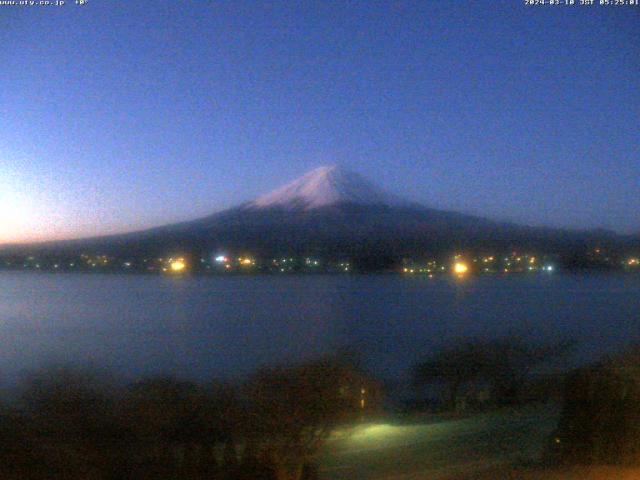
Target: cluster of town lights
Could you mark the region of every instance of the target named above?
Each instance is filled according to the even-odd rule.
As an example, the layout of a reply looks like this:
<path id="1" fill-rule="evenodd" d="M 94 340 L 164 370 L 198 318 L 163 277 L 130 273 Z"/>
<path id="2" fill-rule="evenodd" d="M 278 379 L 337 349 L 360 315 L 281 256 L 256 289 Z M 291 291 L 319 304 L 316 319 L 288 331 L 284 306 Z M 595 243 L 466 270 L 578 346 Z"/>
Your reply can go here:
<path id="1" fill-rule="evenodd" d="M 13 258 L 0 258 L 0 269 L 14 269 L 19 268 L 39 270 L 64 271 L 72 270 L 89 271 L 115 271 L 120 269 L 130 272 L 155 272 L 173 274 L 207 272 L 236 272 L 240 273 L 275 272 L 331 272 L 340 271 L 349 272 L 354 270 L 349 262 L 305 257 L 258 258 L 248 254 L 237 256 L 219 252 L 207 257 L 200 257 L 193 259 L 185 252 L 174 252 L 172 257 L 145 258 L 108 256 L 104 254 L 81 253 L 77 258 L 39 257 L 32 255 Z M 446 258 L 416 259 L 404 258 L 399 272 L 406 274 L 424 274 L 430 278 L 447 273 L 454 276 L 463 277 L 478 274 L 498 273 L 502 274 L 543 272 L 550 273 L 560 269 L 557 257 L 514 252 L 505 256 L 493 255 L 475 255 L 468 253 L 457 254 Z M 593 250 L 603 262 L 595 264 L 617 267 L 629 272 L 640 272 L 640 258 L 637 252 L 631 255 L 606 257 L 600 257 L 601 253 L 600 249 Z"/>
<path id="2" fill-rule="evenodd" d="M 471 257 L 461 254 L 455 254 L 449 261 L 445 260 L 441 262 L 437 260 L 413 262 L 409 260 L 405 260 L 401 271 L 406 274 L 423 273 L 428 274 L 429 278 L 433 278 L 434 274 L 448 272 L 457 277 L 464 277 L 472 274 L 495 273 L 549 272 L 555 271 L 555 267 L 537 256 L 526 254 L 519 255 L 514 253 L 503 258 L 498 258 L 494 256 L 483 256 Z"/>
<path id="3" fill-rule="evenodd" d="M 178 274 L 183 273 L 187 270 L 187 264 L 186 260 L 182 257 L 175 258 L 171 257 L 166 260 L 166 261 L 161 258 L 157 259 L 165 264 L 162 268 L 162 272 L 174 274 Z"/>

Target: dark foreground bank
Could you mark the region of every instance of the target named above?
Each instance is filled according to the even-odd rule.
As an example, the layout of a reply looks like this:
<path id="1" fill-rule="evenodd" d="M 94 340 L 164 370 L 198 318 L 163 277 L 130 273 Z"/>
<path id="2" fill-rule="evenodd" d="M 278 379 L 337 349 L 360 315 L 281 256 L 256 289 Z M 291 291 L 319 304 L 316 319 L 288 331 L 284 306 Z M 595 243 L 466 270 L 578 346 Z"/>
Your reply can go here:
<path id="1" fill-rule="evenodd" d="M 263 480 L 342 479 L 452 479 L 631 478 L 640 462 L 640 349 L 636 348 L 572 372 L 567 378 L 562 403 L 544 402 L 514 405 L 481 412 L 453 412 L 434 414 L 391 415 L 382 410 L 382 386 L 345 358 L 327 357 L 291 366 L 263 368 L 236 385 L 213 382 L 203 384 L 156 377 L 125 384 L 108 375 L 89 370 L 54 368 L 39 371 L 25 379 L 15 400 L 4 404 L 0 413 L 0 479 L 187 479 Z"/>

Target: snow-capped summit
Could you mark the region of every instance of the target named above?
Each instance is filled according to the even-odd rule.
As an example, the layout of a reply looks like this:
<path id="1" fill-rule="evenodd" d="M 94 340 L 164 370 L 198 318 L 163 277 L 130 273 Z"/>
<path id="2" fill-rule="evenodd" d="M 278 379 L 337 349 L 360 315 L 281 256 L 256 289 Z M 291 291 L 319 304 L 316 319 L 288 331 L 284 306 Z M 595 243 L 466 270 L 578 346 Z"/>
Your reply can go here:
<path id="1" fill-rule="evenodd" d="M 251 202 L 247 206 L 251 208 L 265 208 L 272 207 L 313 209 L 343 203 L 366 205 L 407 206 L 409 203 L 394 195 L 386 192 L 369 181 L 359 174 L 334 165 L 319 167 L 309 172 L 298 179 Z"/>

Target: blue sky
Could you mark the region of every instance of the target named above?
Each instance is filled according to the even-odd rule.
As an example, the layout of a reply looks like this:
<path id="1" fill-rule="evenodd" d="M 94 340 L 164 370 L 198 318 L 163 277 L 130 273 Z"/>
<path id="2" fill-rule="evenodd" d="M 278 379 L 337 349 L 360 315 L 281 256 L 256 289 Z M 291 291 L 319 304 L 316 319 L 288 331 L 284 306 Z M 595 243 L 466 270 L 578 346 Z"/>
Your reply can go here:
<path id="1" fill-rule="evenodd" d="M 522 1 L 318 2 L 189 1 L 119 2 L 91 0 L 84 7 L 0 7 L 0 242 L 73 237 L 136 229 L 200 216 L 249 199 L 323 164 L 339 164 L 364 174 L 391 191 L 436 208 L 451 209 L 530 224 L 582 228 L 603 227 L 625 232 L 640 231 L 640 7 L 526 7 Z"/>

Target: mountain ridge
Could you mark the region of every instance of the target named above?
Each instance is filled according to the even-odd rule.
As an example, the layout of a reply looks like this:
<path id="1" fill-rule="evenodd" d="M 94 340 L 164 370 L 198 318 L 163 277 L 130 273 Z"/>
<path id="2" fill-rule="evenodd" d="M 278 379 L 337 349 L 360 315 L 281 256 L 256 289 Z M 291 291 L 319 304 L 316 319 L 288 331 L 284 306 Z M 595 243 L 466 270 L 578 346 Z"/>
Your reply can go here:
<path id="1" fill-rule="evenodd" d="M 599 231 L 583 231 L 519 225 L 456 212 L 435 209 L 405 200 L 380 188 L 359 174 L 336 166 L 325 166 L 318 168 L 287 184 L 253 200 L 194 220 L 166 225 L 140 231 L 91 238 L 15 246 L 13 249 L 51 251 L 97 251 L 128 255 L 162 255 L 176 251 L 212 252 L 216 250 L 245 251 L 263 255 L 277 254 L 281 252 L 366 255 L 388 254 L 396 257 L 463 249 L 477 249 L 495 251 L 527 248 L 538 251 L 568 252 L 596 245 L 635 245 L 640 238 Z"/>

